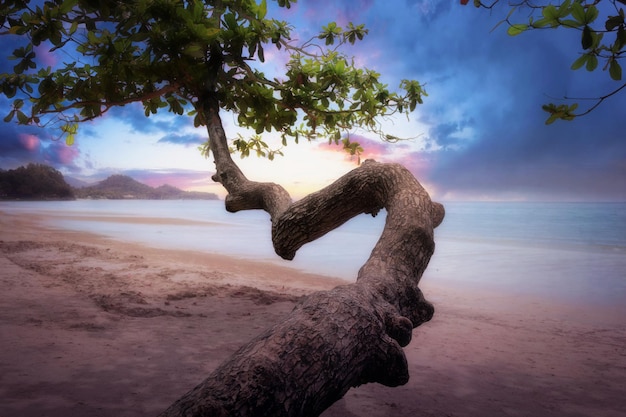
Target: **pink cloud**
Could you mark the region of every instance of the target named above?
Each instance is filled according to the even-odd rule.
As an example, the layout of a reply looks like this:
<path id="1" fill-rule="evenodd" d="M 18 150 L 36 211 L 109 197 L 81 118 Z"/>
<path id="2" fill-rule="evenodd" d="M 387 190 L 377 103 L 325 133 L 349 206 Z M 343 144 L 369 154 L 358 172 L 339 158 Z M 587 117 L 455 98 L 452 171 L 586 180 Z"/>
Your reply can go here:
<path id="1" fill-rule="evenodd" d="M 391 155 L 390 147 L 397 146 L 381 140 L 371 139 L 358 135 L 350 135 L 350 142 L 358 142 L 363 149 L 364 149 L 361 155 L 361 160 L 372 159 L 383 162 Z M 343 145 L 340 141 L 339 145 L 324 143 L 320 143 L 319 149 L 323 151 L 334 152 L 342 152 Z"/>
<path id="2" fill-rule="evenodd" d="M 406 167 L 414 176 L 420 180 L 427 179 L 432 168 L 435 162 L 435 156 L 433 153 L 419 152 L 410 152 L 396 161 Z"/>
<path id="3" fill-rule="evenodd" d="M 50 44 L 42 44 L 34 48 L 34 52 L 35 52 L 38 60 L 45 66 L 49 66 L 54 68 L 57 65 L 58 61 L 54 53 L 50 52 L 50 48 L 51 48 Z"/>
<path id="4" fill-rule="evenodd" d="M 351 135 L 349 139 L 353 142 L 358 142 L 364 150 L 362 154 L 362 159 L 379 159 L 383 160 L 390 155 L 393 150 L 392 148 L 397 145 L 392 144 L 384 141 L 380 139 L 372 139 L 357 135 Z"/>
<path id="5" fill-rule="evenodd" d="M 69 164 L 73 162 L 73 160 L 79 156 L 79 152 L 77 148 L 78 147 L 63 145 L 57 149 L 58 158 L 60 162 L 64 164 Z"/>
<path id="6" fill-rule="evenodd" d="M 22 146 L 27 150 L 32 152 L 38 150 L 40 146 L 40 141 L 38 137 L 34 135 L 30 134 L 20 134 L 19 137 L 19 141 Z"/>
<path id="7" fill-rule="evenodd" d="M 416 176 L 420 181 L 429 178 L 429 174 L 435 163 L 435 154 L 427 152 L 412 150 L 408 144 L 402 142 L 396 143 L 386 142 L 380 139 L 372 139 L 356 135 L 351 135 L 349 139 L 353 142 L 358 142 L 364 150 L 361 156 L 361 161 L 368 159 L 373 159 L 379 162 L 389 162 L 398 163 L 404 166 Z M 319 150 L 323 152 L 343 152 L 341 143 L 339 145 L 324 143 L 320 143 Z M 346 160 L 351 158 L 346 152 Z"/>
<path id="8" fill-rule="evenodd" d="M 62 166 L 72 165 L 74 161 L 80 154 L 80 152 L 77 146 L 68 146 L 63 142 L 54 141 L 42 150 L 42 155 L 45 162 L 55 166 L 64 165 Z"/>

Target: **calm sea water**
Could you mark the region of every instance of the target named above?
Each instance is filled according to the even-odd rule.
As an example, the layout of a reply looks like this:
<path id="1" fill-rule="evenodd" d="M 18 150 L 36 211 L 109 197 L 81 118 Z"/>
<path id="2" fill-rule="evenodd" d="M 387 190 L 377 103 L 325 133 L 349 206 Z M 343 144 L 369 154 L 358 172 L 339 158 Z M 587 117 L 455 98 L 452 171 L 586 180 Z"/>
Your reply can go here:
<path id="1" fill-rule="evenodd" d="M 424 276 L 424 280 L 460 286 L 470 286 L 516 294 L 529 294 L 557 299 L 595 303 L 626 303 L 626 203 L 460 203 L 446 203 L 446 220 L 436 231 L 437 249 Z M 52 226 L 74 230 L 94 232 L 116 239 L 139 242 L 158 247 L 204 251 L 268 261 L 304 270 L 352 280 L 369 255 L 384 226 L 384 211 L 375 218 L 363 214 L 320 239 L 303 247 L 292 262 L 283 261 L 274 254 L 271 246 L 269 217 L 265 212 L 251 211 L 232 214 L 225 212 L 222 201 L 134 201 L 80 200 L 64 202 L 0 202 L 0 212 L 23 214 L 39 213 L 64 217 L 52 217 Z M 126 217 L 194 220 L 194 224 L 133 223 L 124 221 Z M 96 220 L 96 217 L 105 217 L 106 221 Z"/>

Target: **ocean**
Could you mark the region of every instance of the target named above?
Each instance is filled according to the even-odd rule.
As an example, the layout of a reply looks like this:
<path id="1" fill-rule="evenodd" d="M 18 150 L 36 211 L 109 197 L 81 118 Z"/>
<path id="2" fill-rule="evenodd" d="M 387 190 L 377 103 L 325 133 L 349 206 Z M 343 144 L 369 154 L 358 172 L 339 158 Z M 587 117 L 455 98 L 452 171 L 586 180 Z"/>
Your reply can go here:
<path id="1" fill-rule="evenodd" d="M 592 304 L 626 304 L 626 203 L 453 202 L 447 202 L 445 221 L 435 231 L 436 251 L 422 280 L 460 287 L 479 288 L 511 294 L 538 296 L 560 301 L 574 301 Z M 385 211 L 374 218 L 367 215 L 358 216 L 334 231 L 302 248 L 293 261 L 284 261 L 274 254 L 271 244 L 269 215 L 259 210 L 227 214 L 222 201 L 171 200 L 167 201 L 125 200 L 78 200 L 53 202 L 0 202 L 0 212 L 25 215 L 42 214 L 49 216 L 50 226 L 67 229 L 97 233 L 113 239 L 142 243 L 155 247 L 209 252 L 270 262 L 311 272 L 352 280 L 369 255 L 384 226 Z"/>

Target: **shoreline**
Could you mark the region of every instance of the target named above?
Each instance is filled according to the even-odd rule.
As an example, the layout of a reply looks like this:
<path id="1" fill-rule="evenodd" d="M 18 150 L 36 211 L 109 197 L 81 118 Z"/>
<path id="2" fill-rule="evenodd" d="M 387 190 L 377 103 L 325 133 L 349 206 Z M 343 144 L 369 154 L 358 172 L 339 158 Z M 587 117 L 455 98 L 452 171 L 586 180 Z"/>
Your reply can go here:
<path id="1" fill-rule="evenodd" d="M 60 416 L 141 416 L 155 415 L 207 376 L 230 353 L 287 314 L 302 295 L 347 283 L 343 280 L 308 273 L 268 263 L 197 252 L 159 249 L 90 234 L 42 226 L 45 215 L 26 218 L 0 212 L 0 336 L 0 417 Z M 371 383 L 353 390 L 324 413 L 323 417 L 356 416 L 543 416 L 576 417 L 587 415 L 610 417 L 623 416 L 626 402 L 621 388 L 626 385 L 626 326 L 623 305 L 606 308 L 553 302 L 533 297 L 514 297 L 474 288 L 454 288 L 428 279 L 428 269 L 420 286 L 436 308 L 434 320 L 414 330 L 413 340 L 405 349 L 412 379 L 404 387 L 390 388 Z"/>

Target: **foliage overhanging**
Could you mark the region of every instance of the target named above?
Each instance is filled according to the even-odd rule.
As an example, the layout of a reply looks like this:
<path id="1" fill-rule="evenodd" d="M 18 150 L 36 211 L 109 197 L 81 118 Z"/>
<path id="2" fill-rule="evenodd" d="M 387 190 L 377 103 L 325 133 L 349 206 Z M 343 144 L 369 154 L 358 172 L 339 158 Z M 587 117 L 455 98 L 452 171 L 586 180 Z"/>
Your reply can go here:
<path id="1" fill-rule="evenodd" d="M 368 32 L 363 25 L 350 24 L 344 29 L 331 21 L 316 37 L 303 41 L 292 38 L 293 29 L 287 22 L 269 18 L 267 0 L 140 0 L 136 1 L 62 0 L 39 2 L 8 0 L 0 5 L 0 34 L 11 37 L 17 46 L 9 59 L 15 60 L 13 73 L 0 74 L 1 93 L 13 100 L 12 108 L 4 120 L 41 126 L 57 124 L 69 145 L 73 142 L 79 124 L 100 117 L 111 108 L 140 102 L 147 116 L 164 111 L 193 117 L 196 127 L 207 123 L 197 106 L 207 100 L 217 100 L 220 108 L 235 113 L 240 126 L 253 129 L 257 133 L 278 131 L 285 146 L 290 139 L 325 137 L 331 142 L 342 143 L 349 152 L 359 154 L 360 148 L 343 135 L 358 126 L 378 133 L 384 138 L 395 138 L 382 134 L 379 118 L 398 113 L 409 114 L 426 94 L 422 84 L 412 80 L 402 80 L 398 89 L 393 90 L 379 80 L 381 75 L 370 69 L 358 67 L 342 48 L 362 40 Z M 271 158 L 280 151 L 272 151 L 258 135 L 250 139 L 238 138 L 232 147 L 245 156 L 252 151 Z M 269 47 L 286 58 L 286 73 L 276 77 L 267 77 L 261 70 Z M 64 63 L 47 67 L 38 55 L 51 53 Z M 277 0 L 278 6 L 289 8 L 296 0 Z"/>
<path id="2" fill-rule="evenodd" d="M 580 104 L 545 104 L 542 109 L 550 114 L 545 124 L 550 124 L 557 120 L 572 120 L 577 117 L 585 115 L 596 109 L 602 102 L 626 88 L 626 83 L 623 82 L 621 61 L 626 55 L 626 19 L 623 5 L 626 5 L 626 0 L 566 0 L 555 4 L 549 3 L 540 4 L 530 0 L 520 0 L 510 2 L 511 9 L 506 18 L 500 22 L 508 25 L 507 33 L 513 37 L 531 30 L 555 29 L 562 28 L 579 31 L 581 52 L 571 65 L 572 71 L 584 68 L 591 72 L 601 68 L 608 73 L 610 78 L 620 85 L 606 94 L 591 99 L 594 103 L 582 112 L 575 113 Z M 501 0 L 486 3 L 481 0 L 474 0 L 474 5 L 479 8 L 493 9 Z M 528 14 L 528 22 L 520 23 L 512 21 L 512 17 L 516 11 Z M 461 0 L 462 4 L 467 4 L 467 0 Z M 566 96 L 565 100 L 572 100 Z"/>

